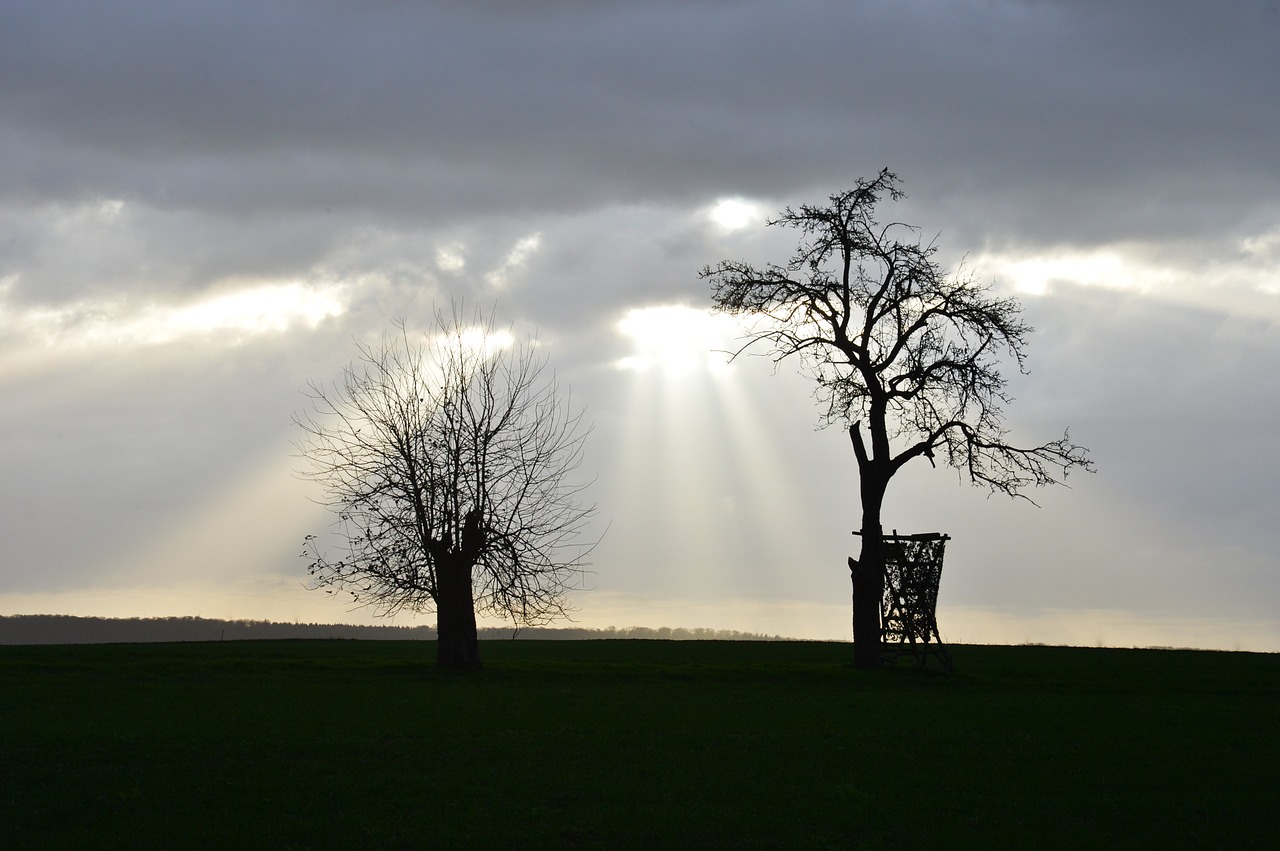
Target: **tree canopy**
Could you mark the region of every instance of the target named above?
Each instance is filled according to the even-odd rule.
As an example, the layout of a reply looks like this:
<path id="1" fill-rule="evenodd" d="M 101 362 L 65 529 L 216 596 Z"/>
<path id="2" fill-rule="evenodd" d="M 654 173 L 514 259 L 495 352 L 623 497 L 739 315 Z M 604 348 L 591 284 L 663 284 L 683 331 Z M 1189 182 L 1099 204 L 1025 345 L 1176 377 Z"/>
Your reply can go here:
<path id="1" fill-rule="evenodd" d="M 848 426 L 859 457 L 878 457 L 892 472 L 918 456 L 934 460 L 938 454 L 976 483 L 1001 493 L 1026 497 L 1025 488 L 1058 483 L 1072 467 L 1088 466 L 1086 450 L 1064 437 L 1027 449 L 1008 443 L 1003 408 L 1010 400 L 1001 367 L 1008 361 L 1023 371 L 1030 328 L 1015 297 L 999 295 L 965 268 L 950 276 L 936 263 L 937 244 L 921 242 L 918 228 L 895 222 L 880 224 L 874 213 L 882 195 L 898 201 L 903 195 L 896 175 L 886 169 L 870 180 L 860 180 L 853 189 L 830 196 L 827 206 L 788 207 L 768 224 L 799 229 L 801 242 L 787 264 L 758 267 L 735 260 L 703 268 L 702 276 L 712 281 L 715 308 L 757 320 L 739 352 L 764 344 L 775 360 L 800 357 L 815 381 L 824 423 Z M 869 419 L 872 444 L 868 447 L 860 425 Z"/>

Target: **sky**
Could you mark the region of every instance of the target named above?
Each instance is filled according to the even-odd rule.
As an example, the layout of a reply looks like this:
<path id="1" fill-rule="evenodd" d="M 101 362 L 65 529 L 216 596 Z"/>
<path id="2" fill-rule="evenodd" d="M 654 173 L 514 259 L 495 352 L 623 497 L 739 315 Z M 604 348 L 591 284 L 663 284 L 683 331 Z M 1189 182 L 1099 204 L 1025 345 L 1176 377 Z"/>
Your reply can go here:
<path id="1" fill-rule="evenodd" d="M 12 0 L 0 12 L 0 614 L 212 617 L 361 623 L 376 619 L 308 588 L 301 539 L 330 525 L 293 445 L 307 382 L 336 379 L 360 340 L 374 340 L 398 317 L 421 327 L 453 299 L 484 307 L 538 345 L 594 422 L 585 462 L 602 537 L 574 606 L 580 626 L 709 627 L 822 639 L 850 638 L 848 556 L 857 552 L 857 468 L 845 433 L 822 428 L 804 375 L 761 359 L 725 360 L 736 326 L 713 314 L 701 267 L 723 260 L 785 262 L 796 235 L 764 223 L 787 204 L 816 203 L 889 166 L 908 195 L 880 212 L 937 239 L 939 259 L 1020 298 L 1032 327 L 1026 376 L 1011 368 L 1010 436 L 1029 445 L 1069 433 L 1090 449 L 1098 470 L 1032 495 L 1039 507 L 974 490 L 945 468 L 907 467 L 892 484 L 884 513 L 889 528 L 950 533 L 937 617 L 945 641 L 1280 650 L 1280 589 L 1275 530 L 1280 511 L 1280 156 L 1280 4 L 981 0 L 670 2 L 666 0 L 191 2 Z"/>

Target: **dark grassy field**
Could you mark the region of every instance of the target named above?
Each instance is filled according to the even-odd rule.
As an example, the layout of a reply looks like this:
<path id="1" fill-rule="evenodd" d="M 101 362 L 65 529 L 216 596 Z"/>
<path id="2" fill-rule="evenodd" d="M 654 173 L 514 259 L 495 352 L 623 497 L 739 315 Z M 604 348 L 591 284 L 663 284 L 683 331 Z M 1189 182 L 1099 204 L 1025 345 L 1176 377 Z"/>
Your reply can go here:
<path id="1" fill-rule="evenodd" d="M 1280 848 L 1280 826 L 1273 814 L 1280 761 L 1280 655 L 1029 647 L 955 647 L 956 675 L 905 667 L 873 675 L 850 670 L 848 645 L 812 643 L 591 641 L 483 643 L 487 672 L 461 675 L 436 672 L 428 642 L 311 641 L 144 645 L 0 647 L 0 848 L 848 848 L 853 847 Z"/>

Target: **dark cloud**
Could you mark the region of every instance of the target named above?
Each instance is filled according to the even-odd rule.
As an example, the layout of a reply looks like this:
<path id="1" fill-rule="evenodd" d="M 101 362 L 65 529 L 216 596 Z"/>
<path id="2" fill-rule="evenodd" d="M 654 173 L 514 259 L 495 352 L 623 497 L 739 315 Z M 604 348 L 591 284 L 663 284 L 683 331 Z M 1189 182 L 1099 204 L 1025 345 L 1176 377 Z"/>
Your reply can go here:
<path id="1" fill-rule="evenodd" d="M 360 214 L 434 219 L 483 211 L 573 209 L 620 201 L 683 201 L 726 190 L 776 195 L 800 186 L 831 187 L 886 163 L 896 166 L 936 197 L 958 194 L 999 216 L 1001 198 L 1013 193 L 1017 209 L 991 225 L 1014 227 L 1026 208 L 1063 208 L 1040 227 L 1092 239 L 1096 217 L 1070 215 L 1076 203 L 1133 210 L 1157 200 L 1200 204 L 1259 196 L 1276 170 L 1266 142 L 1277 134 L 1275 111 L 1259 108 L 1274 94 L 1276 17 L 1265 4 L 1235 4 L 1228 10 L 1187 7 L 1152 14 L 1148 4 L 979 3 L 789 3 L 785 14 L 764 3 L 558 5 L 534 12 L 450 3 L 373 5 L 205 4 L 33 4 L 7 8 L 0 64 L 6 108 L 6 159 L 16 167 L 7 192 L 105 195 L 240 214 L 336 206 Z M 1160 228 L 1133 217 L 1126 226 Z"/>

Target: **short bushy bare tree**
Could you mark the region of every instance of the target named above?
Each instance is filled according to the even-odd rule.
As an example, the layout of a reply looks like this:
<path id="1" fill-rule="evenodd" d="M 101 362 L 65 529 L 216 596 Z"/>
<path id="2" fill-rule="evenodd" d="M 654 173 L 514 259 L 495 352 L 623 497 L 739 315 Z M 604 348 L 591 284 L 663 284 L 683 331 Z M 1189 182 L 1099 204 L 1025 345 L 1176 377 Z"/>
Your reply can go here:
<path id="1" fill-rule="evenodd" d="M 589 426 L 530 341 L 521 343 L 478 313 L 468 322 L 456 306 L 450 315 L 438 312 L 433 332 L 418 337 L 401 322 L 375 346 L 361 345 L 339 384 L 310 386 L 311 410 L 296 418 L 306 436 L 297 445 L 311 467 L 303 474 L 321 484 L 338 518 L 344 541 L 335 556 L 322 553 L 314 536 L 307 537 L 310 572 L 318 586 L 389 614 L 404 609 L 437 613 L 437 665 L 450 668 L 480 668 L 475 613 L 494 613 L 521 626 L 543 624 L 566 614 L 567 592 L 580 585 L 582 558 L 594 545 L 580 541 L 595 507 L 582 501 L 586 483 L 575 479 Z"/>
<path id="2" fill-rule="evenodd" d="M 899 223 L 880 224 L 874 211 L 882 196 L 901 199 L 897 176 L 886 169 L 850 190 L 829 197 L 828 205 L 788 208 L 767 224 L 797 228 L 802 239 L 787 265 L 758 268 L 742 262 L 725 262 L 702 269 L 701 276 L 711 281 L 716 309 L 756 319 L 739 353 L 763 343 L 776 362 L 798 356 L 815 381 L 824 423 L 847 426 L 858 466 L 862 516 L 860 557 L 850 560 L 853 588 L 856 667 L 871 668 L 881 666 L 880 604 L 884 580 L 882 506 L 889 481 L 908 461 L 940 457 L 972 481 L 997 493 L 1025 497 L 1024 489 L 1058 483 L 1074 467 L 1091 468 L 1086 450 L 1064 437 L 1032 448 L 1018 448 L 1007 442 L 1002 408 L 1009 400 L 999 365 L 1006 358 L 1022 370 L 1027 337 L 1032 333 L 1015 298 L 999 296 L 965 272 L 951 277 L 934 262 L 935 244 L 921 242 L 916 229 Z"/>

